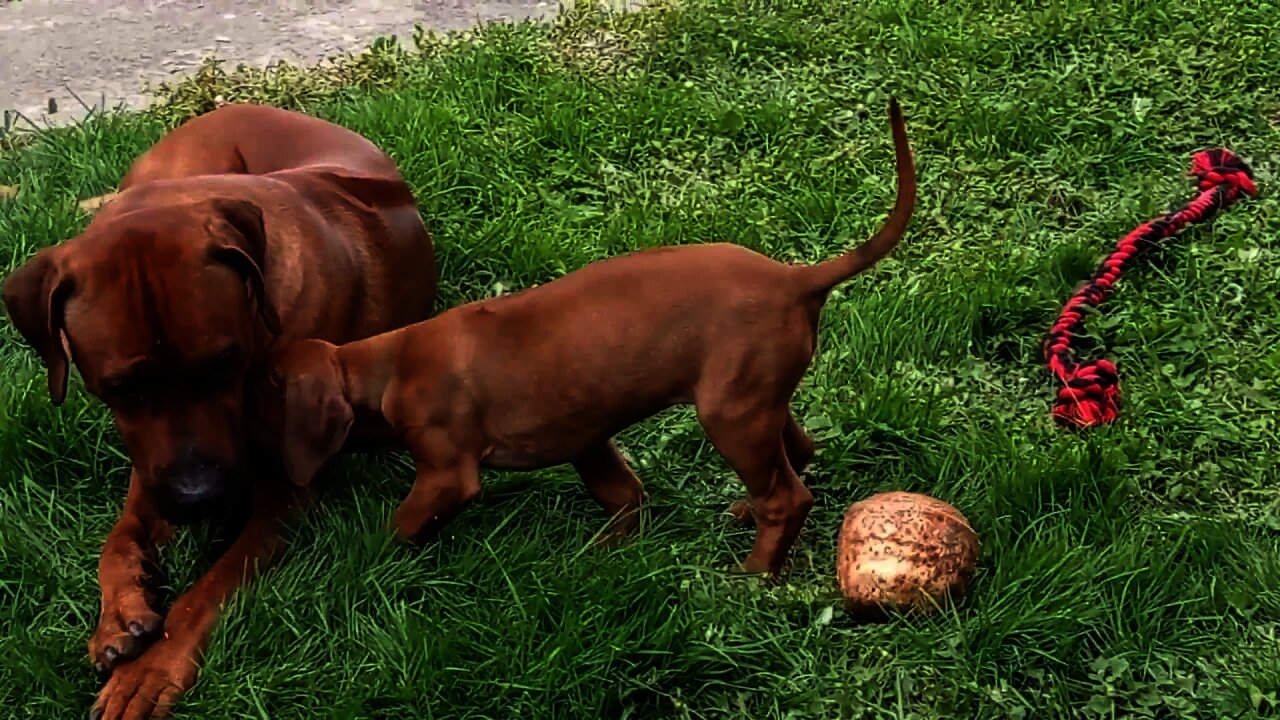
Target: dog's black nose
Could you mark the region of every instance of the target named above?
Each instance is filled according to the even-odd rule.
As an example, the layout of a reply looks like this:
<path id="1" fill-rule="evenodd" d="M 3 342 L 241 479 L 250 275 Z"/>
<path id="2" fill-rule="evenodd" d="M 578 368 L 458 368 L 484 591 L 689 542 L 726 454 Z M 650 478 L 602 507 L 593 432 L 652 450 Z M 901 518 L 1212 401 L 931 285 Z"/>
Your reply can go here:
<path id="1" fill-rule="evenodd" d="M 191 522 L 209 515 L 225 496 L 229 485 L 228 471 L 216 464 L 198 461 L 181 465 L 166 473 L 165 513 L 172 521 L 180 523 Z"/>
<path id="2" fill-rule="evenodd" d="M 174 480 L 171 490 L 175 504 L 183 506 L 197 506 L 214 500 L 221 496 L 225 489 L 225 479 L 222 472 L 213 466 L 201 466 L 179 474 Z"/>

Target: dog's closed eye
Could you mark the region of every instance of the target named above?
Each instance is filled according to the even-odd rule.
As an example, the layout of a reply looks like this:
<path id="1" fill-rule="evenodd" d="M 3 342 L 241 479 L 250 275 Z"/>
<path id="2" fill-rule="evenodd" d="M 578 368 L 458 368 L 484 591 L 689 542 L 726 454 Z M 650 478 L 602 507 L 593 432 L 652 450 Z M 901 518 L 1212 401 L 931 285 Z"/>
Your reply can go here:
<path id="1" fill-rule="evenodd" d="M 231 376 L 241 365 L 243 354 L 238 346 L 232 345 L 219 350 L 203 360 L 198 364 L 195 374 L 196 378 L 202 382 L 211 385 L 220 384 Z"/>

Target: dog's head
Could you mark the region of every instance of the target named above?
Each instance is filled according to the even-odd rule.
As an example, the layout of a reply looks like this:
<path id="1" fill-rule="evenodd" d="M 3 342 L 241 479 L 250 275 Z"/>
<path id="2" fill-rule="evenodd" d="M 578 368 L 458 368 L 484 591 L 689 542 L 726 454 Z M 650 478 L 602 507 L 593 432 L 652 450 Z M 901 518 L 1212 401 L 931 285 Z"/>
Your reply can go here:
<path id="1" fill-rule="evenodd" d="M 347 393 L 347 384 L 335 345 L 317 339 L 308 339 L 293 343 L 274 352 L 262 382 L 265 391 L 258 393 L 264 408 L 261 414 L 270 430 L 278 435 L 269 439 L 280 449 L 286 472 L 294 483 L 300 486 L 309 484 L 325 463 L 339 452 L 347 440 L 354 421 L 354 412 Z"/>
<path id="2" fill-rule="evenodd" d="M 47 370 L 49 393 L 55 406 L 65 399 L 69 365 L 74 362 L 89 391 L 108 405 L 146 492 L 164 517 L 179 524 L 202 519 L 244 490 L 246 439 L 244 431 L 244 385 L 247 368 L 280 331 L 280 321 L 266 291 L 263 271 L 266 242 L 262 210 L 249 200 L 211 199 L 184 205 L 137 210 L 99 219 L 74 241 L 43 250 L 5 279 L 2 301 L 22 337 L 36 350 Z"/>

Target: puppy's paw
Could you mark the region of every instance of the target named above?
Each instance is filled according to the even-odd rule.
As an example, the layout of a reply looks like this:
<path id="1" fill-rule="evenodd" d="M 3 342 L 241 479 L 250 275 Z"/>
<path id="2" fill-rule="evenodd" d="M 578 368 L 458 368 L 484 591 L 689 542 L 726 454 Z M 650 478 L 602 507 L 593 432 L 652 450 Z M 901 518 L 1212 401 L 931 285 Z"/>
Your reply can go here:
<path id="1" fill-rule="evenodd" d="M 447 524 L 447 520 L 438 516 L 422 512 L 416 508 L 401 505 L 393 515 L 390 522 L 390 527 L 397 541 L 409 545 L 423 545 L 438 539 L 443 528 Z"/>
<path id="2" fill-rule="evenodd" d="M 782 568 L 778 567 L 758 558 L 754 554 L 749 556 L 731 570 L 733 574 L 759 576 L 766 584 L 773 584 L 780 581 Z"/>
<path id="3" fill-rule="evenodd" d="M 636 509 L 620 514 L 611 519 L 606 527 L 596 538 L 596 544 L 605 549 L 614 549 L 620 546 L 638 532 L 640 525 L 640 510 Z"/>
<path id="4" fill-rule="evenodd" d="M 728 509 L 728 513 L 737 524 L 748 527 L 754 526 L 755 522 L 755 518 L 748 500 L 744 498 L 733 503 Z"/>
<path id="5" fill-rule="evenodd" d="M 163 626 L 163 617 L 152 610 L 142 592 L 137 590 L 104 605 L 104 611 L 97 628 L 88 643 L 90 659 L 99 675 L 106 675 L 121 663 L 139 656 L 157 639 Z"/>

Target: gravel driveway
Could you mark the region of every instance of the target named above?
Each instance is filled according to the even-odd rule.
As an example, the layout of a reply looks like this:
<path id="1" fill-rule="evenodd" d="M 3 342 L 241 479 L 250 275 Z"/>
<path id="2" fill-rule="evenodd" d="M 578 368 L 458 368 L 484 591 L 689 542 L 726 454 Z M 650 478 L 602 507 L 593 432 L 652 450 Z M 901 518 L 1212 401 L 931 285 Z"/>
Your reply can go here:
<path id="1" fill-rule="evenodd" d="M 85 114 L 73 93 L 92 105 L 140 107 L 144 102 L 143 84 L 194 71 L 206 56 L 259 65 L 278 59 L 313 62 L 333 53 L 361 48 L 378 36 L 395 35 L 407 40 L 415 23 L 440 30 L 463 29 L 479 21 L 553 18 L 558 6 L 554 0 L 211 0 L 0 0 L 0 109 L 18 111 L 35 122 L 63 123 Z M 55 100 L 58 112 L 48 116 L 49 99 Z"/>

